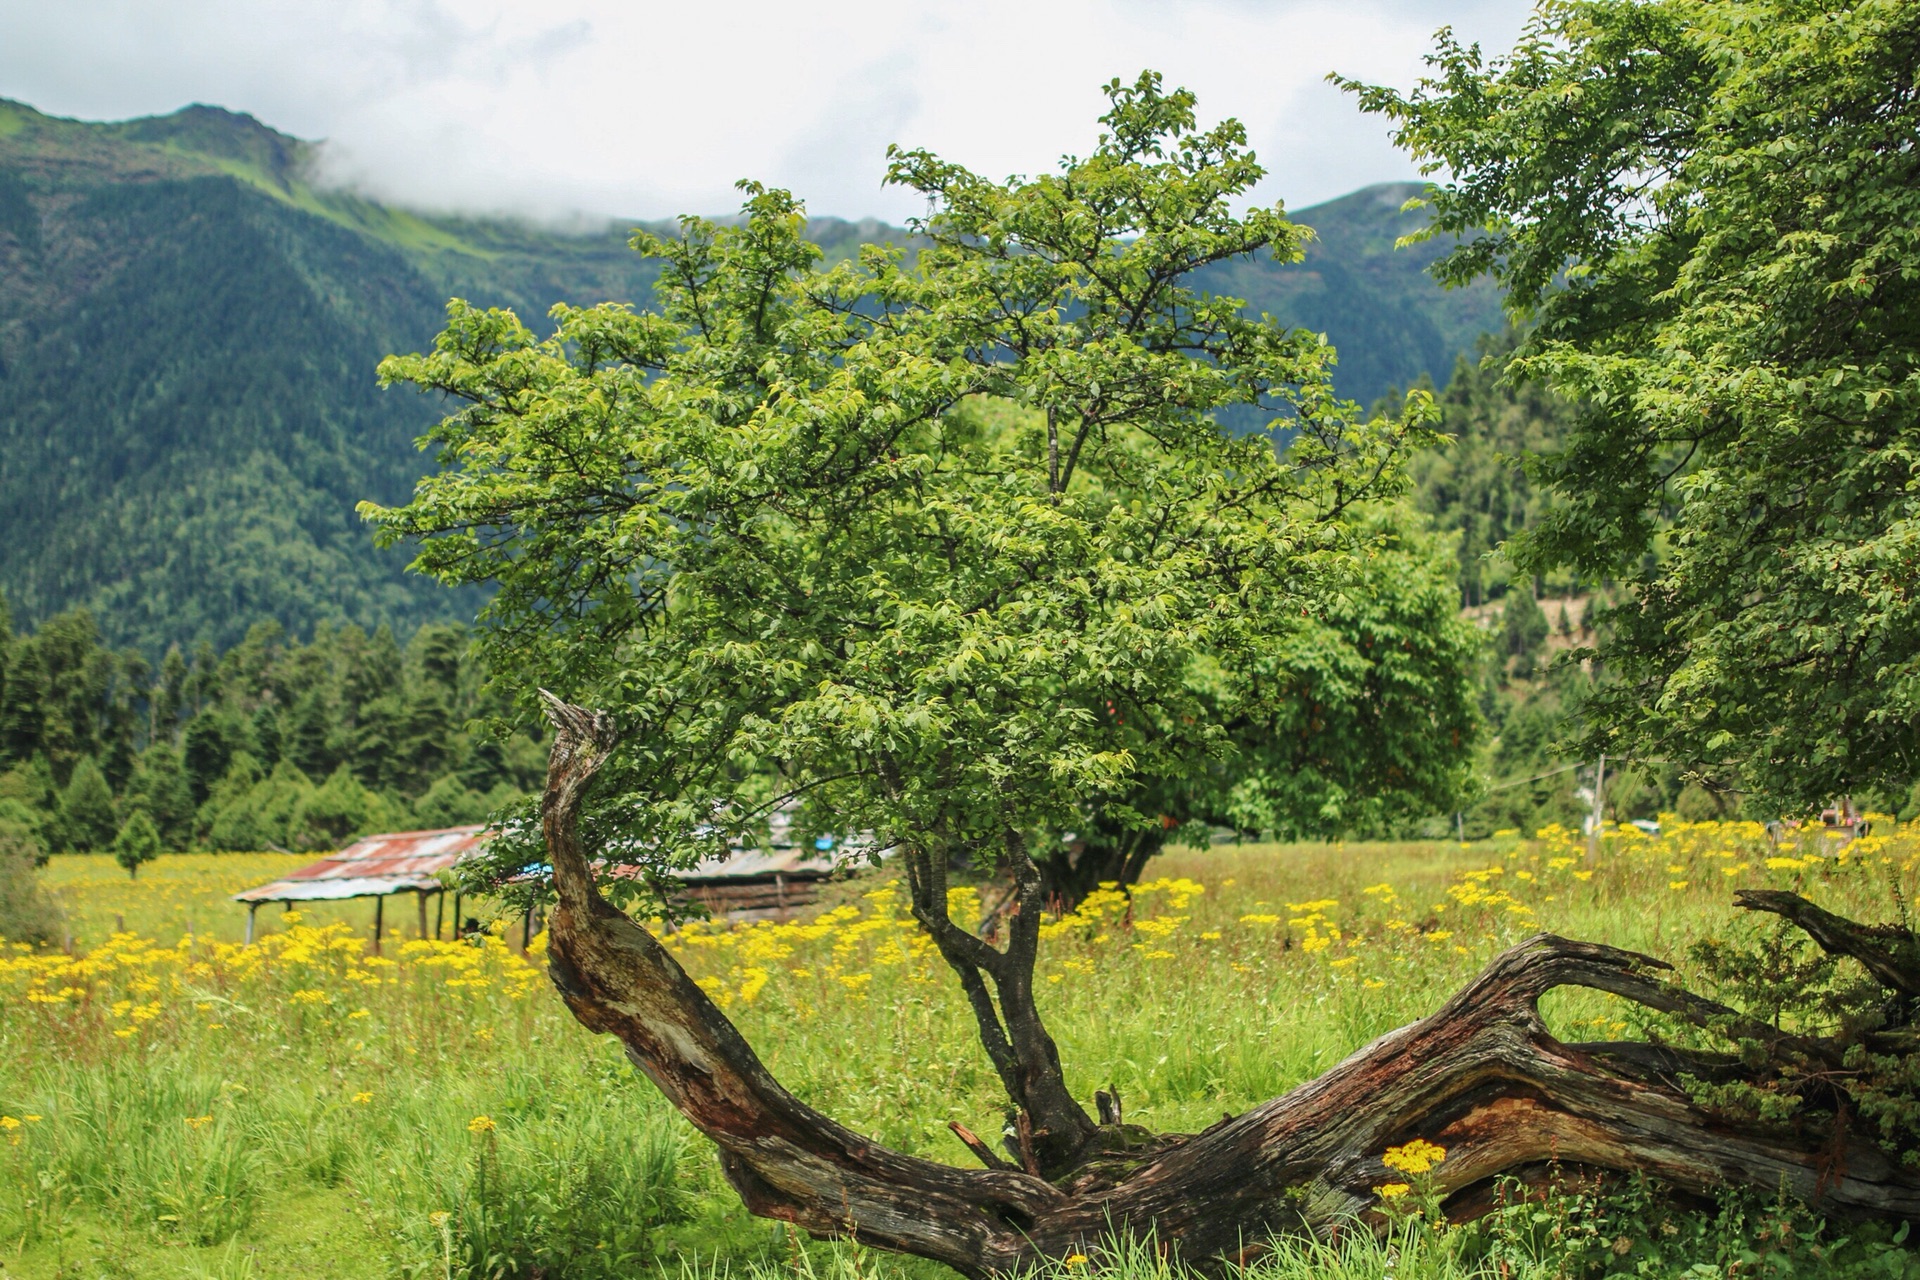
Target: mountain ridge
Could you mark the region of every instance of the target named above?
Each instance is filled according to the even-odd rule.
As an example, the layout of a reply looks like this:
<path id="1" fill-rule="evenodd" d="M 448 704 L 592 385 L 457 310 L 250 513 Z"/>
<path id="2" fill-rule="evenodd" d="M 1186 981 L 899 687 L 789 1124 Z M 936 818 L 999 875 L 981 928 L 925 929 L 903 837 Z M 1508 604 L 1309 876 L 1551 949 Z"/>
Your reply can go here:
<path id="1" fill-rule="evenodd" d="M 94 610 L 107 637 L 157 655 L 169 642 L 233 644 L 251 623 L 270 617 L 298 635 L 323 622 L 390 623 L 403 635 L 425 621 L 470 615 L 479 600 L 405 574 L 403 553 L 377 551 L 352 511 L 359 500 L 400 501 L 428 465 L 413 443 L 439 413 L 417 393 L 377 390 L 373 371 L 382 355 L 430 345 L 450 296 L 514 309 L 534 326 L 554 302 L 648 301 L 656 270 L 626 247 L 633 221 L 561 232 L 518 219 L 420 213 L 316 182 L 316 144 L 279 132 L 249 115 L 199 103 L 170 114 L 104 124 L 61 119 L 0 98 L 0 547 L 0 589 L 25 623 L 80 605 Z M 1393 238 L 1417 225 L 1398 209 L 1417 184 L 1387 184 L 1291 214 L 1318 232 L 1298 266 L 1236 261 L 1209 270 L 1200 283 L 1330 337 L 1342 350 L 1336 385 L 1363 403 L 1426 372 L 1440 380 L 1498 314 L 1491 291 L 1446 294 L 1419 273 L 1444 244 L 1395 253 Z M 873 220 L 813 219 L 808 233 L 836 257 L 865 240 L 906 234 Z"/>

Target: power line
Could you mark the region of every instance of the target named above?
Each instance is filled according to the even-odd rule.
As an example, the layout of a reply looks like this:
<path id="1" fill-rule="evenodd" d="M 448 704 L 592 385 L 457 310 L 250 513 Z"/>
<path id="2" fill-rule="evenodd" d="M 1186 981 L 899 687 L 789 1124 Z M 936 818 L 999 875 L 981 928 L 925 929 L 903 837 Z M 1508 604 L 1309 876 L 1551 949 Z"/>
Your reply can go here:
<path id="1" fill-rule="evenodd" d="M 1567 765 L 1532 777 L 1513 780 L 1493 785 L 1486 789 L 1490 792 L 1506 789 L 1546 779 L 1579 768 L 1587 767 L 1590 762 L 1578 761 Z M 1625 759 L 1624 764 L 1641 764 L 1664 765 L 1671 762 L 1657 759 L 1644 760 L 1640 759 Z"/>
<path id="2" fill-rule="evenodd" d="M 1487 791 L 1504 791 L 1509 787 L 1523 787 L 1528 783 L 1537 783 L 1548 777 L 1554 777 L 1582 767 L 1585 763 L 1578 760 L 1572 764 L 1565 764 L 1556 770 L 1549 770 L 1544 773 L 1535 773 L 1530 777 L 1515 777 L 1511 783 L 1494 783 Z"/>

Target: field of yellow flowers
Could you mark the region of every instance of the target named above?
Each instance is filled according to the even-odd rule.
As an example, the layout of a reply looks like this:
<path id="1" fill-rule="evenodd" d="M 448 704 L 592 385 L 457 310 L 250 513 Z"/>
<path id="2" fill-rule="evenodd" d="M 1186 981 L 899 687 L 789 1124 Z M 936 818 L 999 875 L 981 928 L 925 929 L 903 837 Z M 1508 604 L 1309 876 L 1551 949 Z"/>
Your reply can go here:
<path id="1" fill-rule="evenodd" d="M 294 865 L 274 854 L 164 857 L 131 881 L 105 858 L 57 858 L 45 875 L 76 938 L 72 953 L 0 949 L 0 1276 L 588 1277 L 831 1268 L 918 1275 L 928 1269 L 810 1245 L 740 1212 L 707 1151 L 612 1046 L 575 1026 L 543 978 L 541 937 L 522 955 L 513 928 L 454 943 L 389 935 L 382 955 L 369 951 L 365 903 L 268 919 L 253 946 L 238 941 L 245 916 L 225 895 Z M 1660 837 L 1610 829 L 1596 857 L 1576 834 L 1555 829 L 1480 843 L 1254 846 L 1174 851 L 1129 895 L 1106 889 L 1043 928 L 1042 1001 L 1078 1091 L 1116 1086 L 1132 1119 L 1159 1129 L 1197 1128 L 1313 1077 L 1374 1036 L 1429 1011 L 1503 947 L 1543 929 L 1653 952 L 1682 964 L 1691 943 L 1755 926 L 1728 906 L 1735 886 L 1794 887 L 1861 919 L 1885 919 L 1915 892 L 1920 832 L 1890 828 L 1841 848 L 1817 831 L 1775 846 L 1757 824 L 1670 824 Z M 947 1121 L 996 1132 L 1000 1097 L 959 992 L 906 913 L 903 891 L 882 869 L 845 882 L 812 916 L 784 923 L 701 923 L 664 934 L 668 945 L 798 1094 L 881 1142 L 962 1162 Z M 1632 1035 L 1639 1015 L 1601 995 L 1560 996 L 1547 1013 L 1568 1038 Z M 1371 1274 L 1401 1257 L 1400 1277 L 1455 1275 L 1444 1257 L 1424 1271 L 1402 1252 L 1308 1258 L 1299 1274 Z M 957 889 L 949 906 L 957 920 L 977 918 L 975 889 Z"/>

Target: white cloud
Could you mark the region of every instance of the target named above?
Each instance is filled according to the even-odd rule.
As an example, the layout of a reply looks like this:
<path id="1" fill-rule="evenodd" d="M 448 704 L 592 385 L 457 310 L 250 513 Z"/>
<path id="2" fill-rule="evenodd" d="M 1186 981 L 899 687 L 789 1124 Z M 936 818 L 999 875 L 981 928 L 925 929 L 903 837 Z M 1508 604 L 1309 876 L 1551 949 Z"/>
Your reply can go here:
<path id="1" fill-rule="evenodd" d="M 425 207 L 657 217 L 734 208 L 733 181 L 746 176 L 795 189 L 816 213 L 899 218 L 917 209 L 910 194 L 880 188 L 887 142 L 926 147 L 995 177 L 1043 169 L 1092 143 L 1104 81 L 1152 66 L 1199 93 L 1203 114 L 1242 118 L 1272 175 L 1260 195 L 1305 205 L 1377 180 L 1414 176 L 1383 130 L 1322 79 L 1328 70 L 1408 84 L 1442 21 L 1496 48 L 1510 43 L 1527 11 L 1523 0 L 1464 0 L 1443 10 L 1429 0 L 977 0 L 964 4 L 915 4 L 897 0 L 686 5 L 646 0 L 552 0 L 538 7 L 497 0 L 339 0 L 327 4 L 274 0 L 63 0 L 59 5 L 0 0 L 0 93 L 55 113 L 98 119 L 164 113 L 196 100 L 250 112 L 286 132 L 327 139 L 334 171 L 377 195 Z"/>

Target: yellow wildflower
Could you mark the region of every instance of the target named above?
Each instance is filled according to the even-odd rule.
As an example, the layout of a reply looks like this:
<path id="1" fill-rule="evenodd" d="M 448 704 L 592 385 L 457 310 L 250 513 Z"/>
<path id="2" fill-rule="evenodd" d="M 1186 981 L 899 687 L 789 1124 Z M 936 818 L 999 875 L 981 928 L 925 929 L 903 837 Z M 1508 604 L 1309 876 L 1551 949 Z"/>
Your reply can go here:
<path id="1" fill-rule="evenodd" d="M 1446 1155 L 1445 1148 L 1418 1138 L 1397 1147 L 1390 1147 L 1382 1158 L 1382 1163 L 1394 1170 L 1416 1176 L 1430 1172 L 1433 1167 L 1444 1161 Z"/>

